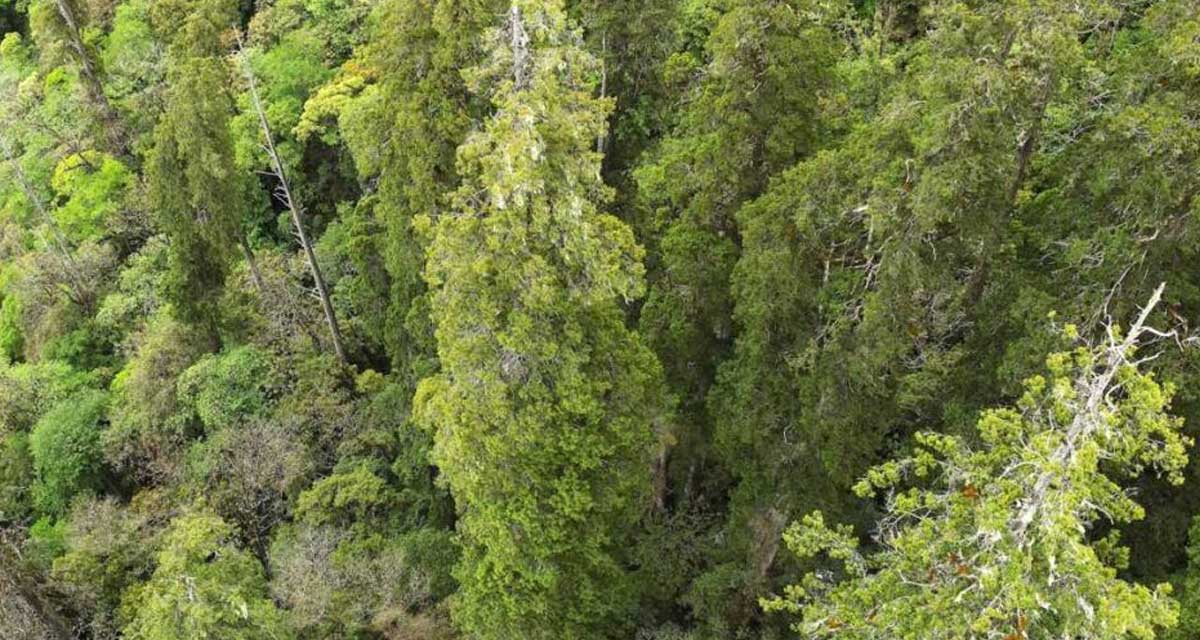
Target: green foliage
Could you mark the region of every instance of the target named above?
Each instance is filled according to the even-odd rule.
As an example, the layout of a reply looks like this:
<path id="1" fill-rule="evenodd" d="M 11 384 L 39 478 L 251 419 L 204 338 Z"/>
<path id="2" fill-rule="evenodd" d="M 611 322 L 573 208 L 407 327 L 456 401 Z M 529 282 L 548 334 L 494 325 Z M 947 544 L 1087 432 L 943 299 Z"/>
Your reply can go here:
<path id="1" fill-rule="evenodd" d="M 340 318 L 347 318 L 341 325 L 347 342 L 356 345 L 349 350 L 367 353 L 378 353 L 384 351 L 388 338 L 389 312 L 388 295 L 390 281 L 382 256 L 384 243 L 381 224 L 375 217 L 375 198 L 365 196 L 353 206 L 342 206 L 338 212 L 338 219 L 327 227 L 315 249 L 322 269 L 332 289 L 332 298 Z M 405 352 L 419 356 L 411 360 L 404 369 L 416 369 L 411 375 L 415 377 L 430 367 L 428 355 L 434 352 L 431 335 L 410 334 L 411 343 L 406 343 Z"/>
<path id="2" fill-rule="evenodd" d="M 187 6 L 184 15 L 174 15 L 176 2 L 161 7 L 160 27 L 169 30 L 166 108 L 154 131 L 154 146 L 145 163 L 149 202 L 171 243 L 169 289 L 172 302 L 185 318 L 202 324 L 215 342 L 218 334 L 219 321 L 218 297 L 227 274 L 233 249 L 240 238 L 246 200 L 246 174 L 235 171 L 233 142 L 229 127 L 234 102 L 229 89 L 231 76 L 223 58 L 223 31 L 233 26 L 237 18 L 237 3 L 229 0 L 199 0 L 181 3 Z"/>
<path id="3" fill-rule="evenodd" d="M 388 289 L 388 311 L 384 316 L 384 339 L 395 369 L 412 373 L 412 384 L 430 373 L 434 349 L 425 286 L 421 276 L 425 262 L 424 241 L 414 227 L 414 219 L 444 210 L 444 199 L 460 182 L 455 153 L 473 124 L 487 109 L 487 99 L 469 92 L 460 70 L 473 66 L 482 56 L 477 40 L 506 4 L 499 0 L 409 2 L 405 0 L 387 0 L 378 4 L 372 14 L 370 37 L 352 63 L 308 105 L 314 113 L 337 112 L 340 129 L 361 176 L 378 179 L 378 199 L 372 204 L 381 235 L 377 248 L 390 282 Z"/>
<path id="4" fill-rule="evenodd" d="M 216 516 L 197 510 L 175 519 L 164 535 L 162 548 L 157 557 L 157 566 L 150 581 L 127 590 L 122 607 L 130 622 L 124 629 L 124 637 L 141 640 L 176 640 L 219 637 L 232 640 L 283 639 L 292 637 L 281 612 L 269 597 L 262 568 L 252 556 L 233 545 L 231 528 Z"/>
<path id="5" fill-rule="evenodd" d="M 118 637 L 122 623 L 118 615 L 122 594 L 153 572 L 155 553 L 164 524 L 156 511 L 157 496 L 149 492 L 137 495 L 129 505 L 122 505 L 112 498 L 77 501 L 63 524 L 64 553 L 54 560 L 51 574 L 73 606 L 86 613 L 90 619 L 92 633 L 99 637 Z"/>
<path id="6" fill-rule="evenodd" d="M 352 471 L 336 474 L 315 483 L 299 497 L 296 509 L 297 519 L 313 526 L 336 525 L 341 528 L 362 527 L 368 530 L 386 530 L 387 526 L 382 526 L 386 517 L 395 511 L 398 495 L 387 486 L 386 482 L 364 467 L 358 467 Z"/>
<path id="7" fill-rule="evenodd" d="M 330 74 L 324 63 L 324 52 L 322 44 L 315 34 L 305 30 L 296 30 L 286 34 L 269 48 L 249 56 L 251 67 L 258 78 L 262 78 L 258 88 L 271 129 L 276 133 L 276 144 L 289 174 L 300 164 L 303 148 L 289 135 L 299 122 L 305 101 L 310 93 L 327 80 Z M 262 133 L 257 115 L 250 105 L 250 96 L 244 94 L 240 96 L 241 112 L 230 124 L 236 135 L 237 156 L 240 166 L 261 170 L 269 170 L 270 163 L 261 147 Z"/>
<path id="8" fill-rule="evenodd" d="M 104 327 L 87 318 L 74 329 L 67 331 L 61 331 L 42 346 L 38 355 L 41 359 L 65 362 L 80 370 L 90 370 L 107 374 L 114 361 L 112 350 L 112 339 Z"/>
<path id="9" fill-rule="evenodd" d="M 103 435 L 106 459 L 114 465 L 151 478 L 160 478 L 174 476 L 183 438 L 189 434 L 188 413 L 181 405 L 177 393 L 178 379 L 203 353 L 203 341 L 194 330 L 162 313 L 149 319 L 144 329 L 135 339 L 136 346 L 122 370 L 117 373 L 111 384 L 112 400 L 109 412 L 110 427 Z"/>
<path id="10" fill-rule="evenodd" d="M 57 195 L 66 201 L 55 211 L 55 217 L 63 231 L 72 239 L 82 240 L 96 236 L 104 227 L 105 222 L 124 205 L 123 198 L 133 179 L 129 169 L 119 161 L 106 155 L 93 153 L 71 155 L 59 162 L 51 179 L 51 184 Z"/>
<path id="11" fill-rule="evenodd" d="M 346 440 L 340 448 L 341 459 L 338 469 L 347 468 L 357 471 L 359 465 L 370 465 L 382 476 L 392 478 L 399 502 L 403 507 L 402 528 L 409 529 L 424 526 L 453 526 L 455 506 L 444 483 L 437 482 L 438 472 L 431 459 L 434 438 L 411 419 L 411 389 L 395 382 L 387 382 L 361 408 L 357 419 L 366 426 L 355 438 Z"/>
<path id="12" fill-rule="evenodd" d="M 114 289 L 103 298 L 96 315 L 96 321 L 107 330 L 127 340 L 131 339 L 142 323 L 153 324 L 160 321 L 155 313 L 166 303 L 166 273 L 169 262 L 169 248 L 163 238 L 156 236 L 146 241 L 137 252 L 127 257 L 114 285 Z"/>
<path id="13" fill-rule="evenodd" d="M 35 479 L 33 461 L 29 448 L 28 435 L 23 433 L 11 433 L 0 439 L 0 522 L 20 522 L 32 513 L 32 498 L 29 492 Z"/>
<path id="14" fill-rule="evenodd" d="M 1180 611 L 1166 583 L 1152 589 L 1116 577 L 1124 564 L 1114 534 L 1103 538 L 1086 535 L 1102 520 L 1118 524 L 1142 518 L 1145 512 L 1115 481 L 1153 468 L 1179 484 L 1190 440 L 1178 432 L 1180 421 L 1166 413 L 1174 390 L 1137 371 L 1130 361 L 1137 333 L 1093 349 L 1083 348 L 1049 357 L 1047 377 L 1031 377 L 1015 407 L 985 411 L 978 422 L 979 447 L 955 436 L 919 433 L 913 457 L 874 466 L 855 488 L 860 497 L 888 495 L 877 536 L 878 550 L 861 551 L 850 527 L 827 527 L 820 512 L 810 514 L 784 534 L 789 548 L 800 557 L 823 555 L 842 566 L 847 578 L 835 582 L 817 572 L 787 589 L 785 597 L 765 602 L 768 609 L 797 613 L 796 632 L 812 638 L 934 637 L 961 634 L 1018 637 L 1155 638 L 1158 629 L 1175 625 Z"/>
<path id="15" fill-rule="evenodd" d="M 777 640 L 801 637 L 1190 638 L 1198 634 L 1196 562 L 1184 541 L 1200 507 L 1198 465 L 1181 467 L 1183 438 L 1165 415 L 1167 399 L 1189 438 L 1200 415 L 1196 330 L 1200 307 L 1200 14 L 1194 0 L 270 0 L 0 0 L 0 636 L 202 638 Z M 269 167 L 245 82 L 249 66 L 343 335 L 345 361 L 327 355 L 328 329 Z M 1151 356 L 1124 355 L 1141 373 L 1072 351 L 1043 373 L 1044 355 L 1101 338 L 1164 280 L 1166 299 L 1144 320 L 1161 340 Z M 1066 466 L 1053 464 L 1071 415 L 1110 418 Z M 1098 412 L 1080 411 L 1081 382 L 1118 371 Z M 1177 586 L 1179 627 L 1165 630 L 1177 611 L 1159 583 Z M 878 496 L 858 500 L 850 489 L 863 476 Z"/>
<path id="16" fill-rule="evenodd" d="M 29 441 L 36 477 L 33 493 L 34 504 L 42 514 L 63 515 L 75 495 L 100 489 L 103 476 L 103 458 L 100 439 L 103 419 L 109 396 L 102 391 L 90 390 L 76 394 L 57 404 L 36 422 L 30 435 Z"/>
<path id="17" fill-rule="evenodd" d="M 5 295 L 0 303 L 0 357 L 9 362 L 17 360 L 22 354 L 24 346 L 24 340 L 20 323 L 22 311 L 19 297 L 12 295 Z"/>
<path id="18" fill-rule="evenodd" d="M 733 2 L 705 4 L 699 32 L 684 34 L 664 73 L 680 77 L 682 106 L 672 129 L 645 157 L 634 173 L 650 253 L 650 288 L 640 318 L 639 328 L 662 362 L 672 389 L 681 400 L 681 417 L 668 467 L 669 486 L 686 500 L 721 490 L 725 477 L 716 464 L 722 460 L 736 472 L 743 461 L 714 452 L 714 416 L 707 401 L 721 364 L 733 350 L 735 292 L 730 281 L 743 245 L 737 211 L 746 202 L 762 194 L 771 178 L 819 149 L 829 135 L 823 113 L 835 93 L 836 63 L 845 46 L 821 13 L 829 11 L 821 2 Z M 752 467 L 760 461 L 743 460 Z"/>
<path id="19" fill-rule="evenodd" d="M 134 135 L 130 147 L 144 153 L 151 143 L 150 134 L 153 130 L 162 96 L 167 62 L 162 54 L 162 42 L 158 39 L 151 17 L 151 10 L 156 0 L 126 0 L 115 7 L 112 15 L 111 26 L 99 55 L 106 72 L 106 92 Z"/>
<path id="20" fill-rule="evenodd" d="M 1200 628 L 1200 611 L 1197 607 L 1197 602 L 1200 597 L 1200 574 L 1197 570 L 1200 565 L 1200 519 L 1193 521 L 1189 530 L 1187 553 L 1187 566 L 1172 582 L 1178 593 L 1179 606 L 1179 621 L 1177 626 L 1162 635 L 1168 640 L 1184 640 L 1195 635 Z"/>
<path id="21" fill-rule="evenodd" d="M 50 567 L 52 562 L 65 551 L 65 521 L 48 516 L 42 516 L 29 527 L 29 556 L 26 561 L 36 568 L 43 569 Z"/>
<path id="22" fill-rule="evenodd" d="M 185 409 L 192 411 L 207 430 L 214 431 L 237 425 L 239 421 L 266 412 L 268 397 L 274 386 L 274 365 L 268 353 L 255 347 L 243 346 L 223 353 L 206 355 L 179 376 L 177 384 L 178 400 Z"/>
<path id="23" fill-rule="evenodd" d="M 42 415 L 61 402 L 94 384 L 94 377 L 88 373 L 79 371 L 63 362 L 48 362 L 0 367 L 0 432 L 28 432 Z"/>
<path id="24" fill-rule="evenodd" d="M 497 113 L 459 149 L 459 166 L 465 182 L 455 198 L 456 214 L 437 218 L 427 266 L 442 374 L 423 381 L 417 395 L 420 421 L 434 431 L 434 460 L 446 477 L 463 514 L 458 524 L 464 547 L 455 620 L 468 632 L 482 638 L 554 638 L 603 637 L 617 632 L 630 607 L 631 583 L 619 556 L 626 531 L 649 496 L 649 462 L 656 446 L 655 424 L 665 413 L 660 370 L 652 355 L 624 325 L 619 303 L 642 293 L 640 252 L 627 226 L 598 210 L 610 194 L 599 178 L 600 156 L 592 146 L 604 132 L 611 103 L 591 95 L 598 62 L 581 48 L 559 2 L 516 2 L 504 24 L 487 35 L 489 61 L 468 74 L 474 88 L 491 98 Z"/>
<path id="25" fill-rule="evenodd" d="M 732 278 L 736 344 L 733 356 L 722 365 L 708 407 L 715 419 L 715 448 L 738 481 L 731 509 L 731 537 L 745 567 L 772 556 L 770 544 L 759 544 L 753 528 L 774 510 L 790 519 L 815 508 L 863 522 L 870 512 L 845 497 L 853 479 L 882 458 L 900 454 L 918 429 L 966 435 L 981 407 L 1014 399 L 1046 350 L 1057 347 L 1042 327 L 1051 308 L 1086 322 L 1084 334 L 1099 332 L 1101 309 L 1124 314 L 1161 279 L 1176 281 L 1174 260 L 1135 247 L 1167 218 L 1182 222 L 1161 249 L 1188 256 L 1192 226 L 1175 217 L 1185 197 L 1158 198 L 1132 187 L 1157 172 L 1147 167 L 1112 183 L 1113 167 L 1132 167 L 1127 144 L 1114 144 L 1116 131 L 1152 131 L 1153 126 L 1128 128 L 1123 117 L 1092 102 L 1100 85 L 1130 97 L 1125 81 L 1168 66 L 1148 48 L 1115 48 L 1118 41 L 1078 35 L 1119 15 L 1163 28 L 1156 20 L 1102 1 L 1069 6 L 1046 1 L 999 5 L 929 2 L 921 14 L 923 33 L 910 42 L 903 38 L 883 40 L 861 23 L 861 57 L 838 68 L 834 135 L 826 149 L 782 172 L 763 195 L 737 212 L 743 249 Z M 746 590 L 761 593 L 776 579 L 768 571 Z M 1168 354 L 1161 370 L 1181 372 L 1190 366 Z M 1187 285 L 1171 294 L 1189 309 L 1195 296 Z M 849 24 L 835 12 L 827 24 L 839 32 Z M 1171 185 L 1191 179 L 1172 172 Z M 1128 63 L 1144 70 L 1127 77 Z M 1128 108 L 1144 113 L 1139 97 Z M 1175 171 L 1166 159 L 1154 165 Z"/>

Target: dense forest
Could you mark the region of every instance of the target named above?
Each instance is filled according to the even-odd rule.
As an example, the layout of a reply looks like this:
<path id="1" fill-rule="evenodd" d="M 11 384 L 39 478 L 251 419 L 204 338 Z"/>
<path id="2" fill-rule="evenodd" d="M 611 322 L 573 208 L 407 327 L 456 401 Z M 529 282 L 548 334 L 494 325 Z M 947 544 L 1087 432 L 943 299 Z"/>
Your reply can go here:
<path id="1" fill-rule="evenodd" d="M 0 0 L 0 637 L 4 640 L 595 640 L 1034 640 L 1200 639 L 1200 464 L 1188 460 L 1200 423 L 1200 122 L 1200 0 Z"/>

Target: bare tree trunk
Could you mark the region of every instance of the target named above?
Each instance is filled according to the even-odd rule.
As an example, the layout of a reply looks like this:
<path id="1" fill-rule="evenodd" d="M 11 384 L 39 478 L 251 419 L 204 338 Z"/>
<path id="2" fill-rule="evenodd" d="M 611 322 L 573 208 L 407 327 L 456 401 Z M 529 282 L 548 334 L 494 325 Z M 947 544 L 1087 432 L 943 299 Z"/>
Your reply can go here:
<path id="1" fill-rule="evenodd" d="M 602 44 L 602 53 L 600 58 L 601 72 L 600 97 L 607 98 L 608 71 L 607 64 L 607 35 L 606 33 L 601 36 Z M 606 148 L 608 129 L 598 135 L 596 146 L 598 152 L 602 154 L 606 153 Z"/>
<path id="2" fill-rule="evenodd" d="M 1034 536 L 1030 534 L 1030 529 L 1036 522 L 1055 521 L 1053 512 L 1048 513 L 1048 497 L 1050 488 L 1057 483 L 1068 482 L 1059 471 L 1071 468 L 1074 460 L 1084 454 L 1079 444 L 1093 434 L 1106 428 L 1108 417 L 1101 412 L 1112 391 L 1112 386 L 1122 368 L 1130 363 L 1131 350 L 1144 334 L 1165 337 L 1174 335 L 1145 326 L 1150 314 L 1161 301 L 1166 285 L 1161 283 L 1122 339 L 1110 325 L 1106 337 L 1108 343 L 1094 370 L 1076 382 L 1076 412 L 1070 424 L 1066 426 L 1063 440 L 1048 457 L 1052 464 L 1037 479 L 1033 486 L 1025 493 L 1020 511 L 1010 522 L 1010 530 L 1021 548 L 1034 542 Z"/>
<path id="3" fill-rule="evenodd" d="M 1030 161 L 1040 141 L 1046 113 L 1055 81 L 1054 74 L 1050 73 L 1042 81 L 1042 86 L 1034 107 L 1034 117 L 1028 129 L 1023 135 L 1023 139 L 1017 150 L 1014 175 L 1007 194 L 1009 204 L 1015 206 L 1018 196 L 1027 176 Z"/>
<path id="4" fill-rule="evenodd" d="M 273 171 L 280 184 L 275 195 L 289 210 L 293 224 L 295 234 L 304 252 L 314 280 L 330 332 L 333 345 L 336 355 L 341 362 L 347 362 L 339 326 L 327 287 L 312 245 L 304 228 L 300 207 L 295 200 L 281 159 L 274 143 L 272 132 L 259 96 L 253 71 L 245 57 L 243 48 L 240 53 L 254 108 L 258 117 L 265 141 L 263 147 L 269 157 Z"/>
<path id="5" fill-rule="evenodd" d="M 70 47 L 77 59 L 81 75 L 86 86 L 89 100 L 96 106 L 104 123 L 110 149 L 116 155 L 128 157 L 123 131 L 118 115 L 106 96 L 95 64 L 82 39 L 81 29 L 73 8 L 68 0 L 56 0 L 56 6 L 66 28 Z"/>
<path id="6" fill-rule="evenodd" d="M 1048 106 L 1053 93 L 1055 77 L 1051 74 L 1043 78 L 1041 89 L 1034 107 L 1034 116 L 1027 129 L 1023 132 L 1021 141 L 1016 151 L 1013 176 L 1006 193 L 1006 201 L 1009 207 L 1015 208 L 1022 187 L 1027 179 L 1030 163 L 1040 141 Z M 990 274 L 990 265 L 987 252 L 981 249 L 967 289 L 967 299 L 972 307 L 977 304 L 983 293 Z M 1010 41 L 1005 47 L 1011 47 Z"/>
<path id="7" fill-rule="evenodd" d="M 511 7 L 508 24 L 511 50 L 513 57 L 513 70 L 514 90 L 523 91 L 528 88 L 529 77 L 529 48 L 530 38 L 525 28 L 519 5 L 514 3 Z"/>

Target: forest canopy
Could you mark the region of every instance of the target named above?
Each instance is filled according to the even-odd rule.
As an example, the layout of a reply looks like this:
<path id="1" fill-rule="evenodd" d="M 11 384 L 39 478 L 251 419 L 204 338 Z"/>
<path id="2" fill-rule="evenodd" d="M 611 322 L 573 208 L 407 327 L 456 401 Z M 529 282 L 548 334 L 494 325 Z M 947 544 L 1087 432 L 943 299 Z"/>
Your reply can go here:
<path id="1" fill-rule="evenodd" d="M 1200 470 L 1191 452 L 1200 420 L 1200 196 L 1200 0 L 0 0 L 0 639 L 7 640 L 926 640 L 1184 640 L 1200 637 Z"/>

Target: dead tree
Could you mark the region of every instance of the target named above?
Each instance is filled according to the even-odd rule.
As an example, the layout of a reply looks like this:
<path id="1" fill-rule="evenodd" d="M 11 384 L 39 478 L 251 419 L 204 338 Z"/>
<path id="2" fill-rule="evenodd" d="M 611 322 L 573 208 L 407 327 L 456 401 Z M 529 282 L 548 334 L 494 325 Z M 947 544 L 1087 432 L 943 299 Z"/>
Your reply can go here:
<path id="1" fill-rule="evenodd" d="M 263 149 L 266 153 L 271 164 L 271 173 L 279 183 L 273 195 L 289 210 L 293 225 L 293 231 L 305 254 L 327 322 L 336 356 L 343 364 L 347 361 L 338 322 L 332 302 L 312 244 L 304 228 L 301 206 L 295 200 L 284 166 L 274 142 L 273 135 L 258 92 L 254 73 L 246 57 L 239 37 L 239 55 L 247 82 L 253 107 L 259 120 L 264 139 Z"/>
<path id="2" fill-rule="evenodd" d="M 1128 331 L 1122 337 L 1111 324 L 1107 329 L 1106 342 L 1096 366 L 1076 381 L 1077 398 L 1072 401 L 1075 410 L 1073 419 L 1065 428 L 1065 438 L 1050 455 L 1051 464 L 1036 478 L 1011 523 L 1011 531 L 1022 547 L 1036 539 L 1029 532 L 1039 522 L 1054 522 L 1056 518 L 1051 505 L 1051 487 L 1070 482 L 1066 472 L 1075 467 L 1075 459 L 1086 454 L 1081 444 L 1113 428 L 1109 416 L 1114 388 L 1117 384 L 1118 373 L 1126 366 L 1139 364 L 1131 360 L 1131 355 L 1143 336 L 1148 334 L 1155 337 L 1175 337 L 1173 333 L 1160 331 L 1146 325 L 1150 314 L 1160 302 L 1166 285 L 1162 283 L 1154 292 Z"/>

